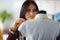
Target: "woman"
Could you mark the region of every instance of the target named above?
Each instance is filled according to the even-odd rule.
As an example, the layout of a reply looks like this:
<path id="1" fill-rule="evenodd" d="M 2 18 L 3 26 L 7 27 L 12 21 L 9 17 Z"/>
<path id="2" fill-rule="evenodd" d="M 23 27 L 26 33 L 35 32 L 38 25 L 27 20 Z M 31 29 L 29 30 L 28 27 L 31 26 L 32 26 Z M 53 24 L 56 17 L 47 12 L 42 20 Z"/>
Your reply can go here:
<path id="1" fill-rule="evenodd" d="M 7 39 L 8 40 L 14 40 L 19 39 L 19 31 L 17 30 L 21 23 L 27 20 L 33 19 L 37 13 L 37 11 L 39 11 L 37 4 L 33 1 L 28 1 L 30 0 L 26 1 L 25 1 L 22 6 L 20 13 L 20 17 L 16 19 L 16 20 L 11 27 L 9 32 L 8 35 L 9 35 Z"/>

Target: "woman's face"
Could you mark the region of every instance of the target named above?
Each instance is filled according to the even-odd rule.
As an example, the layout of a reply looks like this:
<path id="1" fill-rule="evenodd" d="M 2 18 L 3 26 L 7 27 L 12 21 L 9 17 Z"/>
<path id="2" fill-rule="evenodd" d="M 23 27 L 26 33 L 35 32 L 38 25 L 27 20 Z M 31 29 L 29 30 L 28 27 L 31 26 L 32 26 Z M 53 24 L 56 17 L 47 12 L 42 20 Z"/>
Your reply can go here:
<path id="1" fill-rule="evenodd" d="M 27 20 L 32 19 L 34 18 L 37 13 L 36 8 L 37 7 L 33 4 L 29 4 L 31 5 L 29 6 L 27 11 L 25 15 L 25 17 Z"/>

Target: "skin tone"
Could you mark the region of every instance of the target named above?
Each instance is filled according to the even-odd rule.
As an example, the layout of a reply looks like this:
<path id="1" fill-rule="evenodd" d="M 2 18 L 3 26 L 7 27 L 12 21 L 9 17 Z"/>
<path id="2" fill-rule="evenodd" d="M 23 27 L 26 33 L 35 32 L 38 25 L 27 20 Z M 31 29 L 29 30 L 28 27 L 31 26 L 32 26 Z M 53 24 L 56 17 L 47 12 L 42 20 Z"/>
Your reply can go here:
<path id="1" fill-rule="evenodd" d="M 25 16 L 27 20 L 32 19 L 34 18 L 37 12 L 36 9 L 35 5 L 31 4 L 30 5 L 28 8 L 28 11 L 27 11 Z"/>
<path id="2" fill-rule="evenodd" d="M 28 6 L 28 11 L 26 12 L 25 17 L 27 20 L 33 19 L 35 17 L 36 13 L 37 13 L 36 8 L 34 4 L 30 4 L 29 8 Z M 23 18 L 17 18 L 14 22 L 12 26 L 11 27 L 12 30 L 15 31 L 16 31 L 22 22 L 27 21 Z"/>

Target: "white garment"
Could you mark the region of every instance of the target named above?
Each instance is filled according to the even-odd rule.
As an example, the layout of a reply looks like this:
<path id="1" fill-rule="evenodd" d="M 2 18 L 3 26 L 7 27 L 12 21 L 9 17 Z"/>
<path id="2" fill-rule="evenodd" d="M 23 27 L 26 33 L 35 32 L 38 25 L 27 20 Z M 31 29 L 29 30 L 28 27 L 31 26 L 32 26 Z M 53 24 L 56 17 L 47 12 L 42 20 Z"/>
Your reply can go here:
<path id="1" fill-rule="evenodd" d="M 34 17 L 37 18 L 34 20 L 29 20 L 25 22 L 22 23 L 18 29 L 22 34 L 23 37 L 26 37 L 26 40 L 56 40 L 57 35 L 58 37 L 60 26 L 59 28 L 59 23 L 48 19 L 45 19 L 46 18 L 48 17 L 44 14 L 41 14 L 43 16 L 41 16 L 40 15 L 39 13 L 38 15 L 40 16 L 38 16 Z M 45 20 L 39 18 L 41 18 L 42 17 L 44 17 L 44 19 Z M 37 20 L 38 17 L 39 19 L 39 20 Z M 45 15 L 46 16 L 44 16 L 44 15 Z"/>

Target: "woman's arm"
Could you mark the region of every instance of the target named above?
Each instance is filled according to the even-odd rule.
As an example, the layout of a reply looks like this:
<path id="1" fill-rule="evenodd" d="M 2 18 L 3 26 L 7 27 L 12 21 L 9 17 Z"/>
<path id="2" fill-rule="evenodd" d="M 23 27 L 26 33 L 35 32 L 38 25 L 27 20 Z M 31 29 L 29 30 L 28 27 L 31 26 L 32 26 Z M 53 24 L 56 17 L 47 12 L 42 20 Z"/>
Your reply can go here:
<path id="1" fill-rule="evenodd" d="M 17 18 L 11 27 L 10 31 L 9 31 L 7 40 L 16 40 L 18 38 L 19 40 L 19 31 L 17 30 L 20 24 L 26 20 L 22 18 L 18 18 L 18 20 Z"/>
<path id="2" fill-rule="evenodd" d="M 14 40 L 19 39 L 19 31 L 17 29 L 17 31 L 13 33 L 10 31 L 8 32 L 8 36 L 7 40 Z"/>

